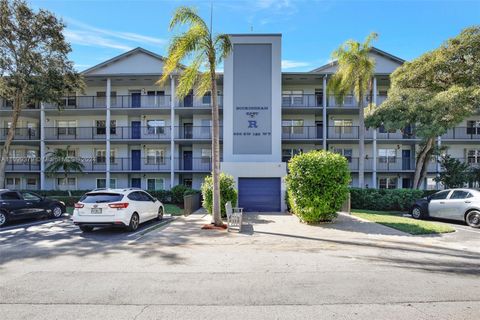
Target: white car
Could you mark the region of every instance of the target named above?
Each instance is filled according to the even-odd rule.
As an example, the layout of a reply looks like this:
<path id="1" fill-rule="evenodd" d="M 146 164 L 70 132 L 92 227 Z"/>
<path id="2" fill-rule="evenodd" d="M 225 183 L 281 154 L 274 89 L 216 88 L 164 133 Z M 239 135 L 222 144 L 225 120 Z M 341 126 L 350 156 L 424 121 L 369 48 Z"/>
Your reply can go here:
<path id="1" fill-rule="evenodd" d="M 154 219 L 163 220 L 164 206 L 160 201 L 141 189 L 132 188 L 126 189 L 97 189 L 83 195 L 74 208 L 72 219 L 75 225 L 78 225 L 83 232 L 88 232 L 92 231 L 94 227 L 121 226 L 126 228 L 130 231 L 135 231 L 141 223 Z"/>

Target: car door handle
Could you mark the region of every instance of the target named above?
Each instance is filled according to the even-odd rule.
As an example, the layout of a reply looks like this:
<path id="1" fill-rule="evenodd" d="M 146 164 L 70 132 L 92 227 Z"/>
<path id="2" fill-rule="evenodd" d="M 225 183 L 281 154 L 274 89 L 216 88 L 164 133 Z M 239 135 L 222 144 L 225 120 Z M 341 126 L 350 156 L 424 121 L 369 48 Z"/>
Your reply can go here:
<path id="1" fill-rule="evenodd" d="M 445 202 L 438 202 L 441 204 L 445 204 Z"/>
<path id="2" fill-rule="evenodd" d="M 33 203 L 30 202 L 26 202 L 27 205 L 31 205 Z"/>
<path id="3" fill-rule="evenodd" d="M 471 203 L 471 201 L 463 201 L 466 203 Z"/>

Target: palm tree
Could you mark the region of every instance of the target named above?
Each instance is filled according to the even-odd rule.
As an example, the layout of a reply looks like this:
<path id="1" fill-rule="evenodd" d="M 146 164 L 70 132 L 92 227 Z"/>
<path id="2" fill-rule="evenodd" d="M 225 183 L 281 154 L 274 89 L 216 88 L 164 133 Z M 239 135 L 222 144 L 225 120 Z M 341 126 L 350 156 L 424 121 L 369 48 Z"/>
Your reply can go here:
<path id="1" fill-rule="evenodd" d="M 219 127 L 219 110 L 217 100 L 217 84 L 216 67 L 230 52 L 232 47 L 228 34 L 213 34 L 211 23 L 209 27 L 201 17 L 197 14 L 196 10 L 188 7 L 183 6 L 176 9 L 170 24 L 170 31 L 181 24 L 190 26 L 186 31 L 173 37 L 168 49 L 168 56 L 164 65 L 163 74 L 158 83 L 164 84 L 173 72 L 179 68 L 181 62 L 187 58 L 193 58 L 190 66 L 184 68 L 180 75 L 177 90 L 177 95 L 180 99 L 188 95 L 193 88 L 196 95 L 203 95 L 209 91 L 211 95 L 212 117 L 212 128 L 213 194 L 212 223 L 219 227 L 222 223 L 220 205 L 220 182 L 219 178 L 220 168 Z M 200 69 L 206 70 L 201 73 Z"/>
<path id="2" fill-rule="evenodd" d="M 48 161 L 50 164 L 45 168 L 45 172 L 50 176 L 59 172 L 63 171 L 64 175 L 64 182 L 66 185 L 68 181 L 68 177 L 71 172 L 83 172 L 84 165 L 73 157 L 69 156 L 70 145 L 65 148 L 67 149 L 55 149 L 55 151 L 48 153 Z M 68 190 L 69 195 L 71 196 L 70 190 Z"/>
<path id="3" fill-rule="evenodd" d="M 369 56 L 371 48 L 371 42 L 377 38 L 377 33 L 370 33 L 362 44 L 353 40 L 348 40 L 332 53 L 332 57 L 337 60 L 338 68 L 329 83 L 329 88 L 331 88 L 338 100 L 342 101 L 345 96 L 353 92 L 358 104 L 359 112 L 359 187 L 364 189 L 365 145 L 365 122 L 364 101 L 365 97 L 371 90 L 375 67 L 375 60 Z"/>

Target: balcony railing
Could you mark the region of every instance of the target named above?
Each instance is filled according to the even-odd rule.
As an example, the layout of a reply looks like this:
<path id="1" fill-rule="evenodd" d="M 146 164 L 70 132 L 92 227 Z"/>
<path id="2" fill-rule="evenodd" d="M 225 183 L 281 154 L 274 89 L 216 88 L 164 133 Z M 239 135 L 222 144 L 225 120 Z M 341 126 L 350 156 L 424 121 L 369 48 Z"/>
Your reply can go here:
<path id="1" fill-rule="evenodd" d="M 169 95 L 119 95 L 115 96 L 112 96 L 110 105 L 112 109 L 139 108 L 170 108 L 171 100 Z M 106 108 L 106 97 L 88 96 L 71 96 L 62 98 L 62 102 L 60 104 L 48 103 L 44 105 L 46 109 L 87 109 Z"/>
<path id="2" fill-rule="evenodd" d="M 159 127 L 131 126 L 121 126 L 119 127 L 114 127 L 110 128 L 110 140 L 138 139 L 141 140 L 170 140 L 170 127 L 168 126 Z M 106 140 L 106 128 L 100 127 L 45 127 L 45 139 L 50 140 Z"/>
<path id="3" fill-rule="evenodd" d="M 141 158 L 119 157 L 112 157 L 110 164 L 110 171 L 113 172 L 136 171 L 145 171 L 154 172 L 158 171 L 163 172 L 170 172 L 170 157 L 145 157 Z M 88 172 L 105 172 L 106 168 L 105 157 L 80 158 L 80 156 L 77 160 L 84 165 L 83 171 Z M 46 161 L 46 167 L 52 163 Z"/>
<path id="4" fill-rule="evenodd" d="M 7 162 L 5 170 L 8 172 L 22 172 L 39 171 L 40 169 L 40 164 L 39 159 L 35 158 L 32 159 L 24 157 L 21 157 L 17 158 L 11 158 L 7 160 Z"/>
<path id="5" fill-rule="evenodd" d="M 35 128 L 15 128 L 14 140 L 39 140 L 39 129 Z M 0 140 L 5 140 L 8 134 L 9 129 L 7 128 L 1 128 L 0 131 Z"/>
<path id="6" fill-rule="evenodd" d="M 476 127 L 455 127 L 455 128 L 448 130 L 446 134 L 445 134 L 440 138 L 444 139 L 448 139 L 469 140 L 480 140 L 480 128 Z"/>
<path id="7" fill-rule="evenodd" d="M 282 126 L 282 139 L 289 140 L 308 140 L 323 139 L 323 128 L 320 126 Z"/>
<path id="8" fill-rule="evenodd" d="M 193 107 L 210 108 L 211 106 L 211 96 L 203 96 L 191 95 L 187 95 L 187 96 L 180 100 L 176 102 L 176 106 L 183 108 L 195 108 Z M 223 96 L 218 94 L 217 98 L 217 102 L 219 107 L 223 107 Z"/>
<path id="9" fill-rule="evenodd" d="M 323 107 L 323 96 L 319 94 L 282 94 L 282 107 L 300 107 L 298 108 L 307 107 Z"/>
<path id="10" fill-rule="evenodd" d="M 0 110 L 12 110 L 13 108 L 13 104 L 12 102 L 2 98 L 0 98 Z M 37 103 L 30 103 L 26 105 L 25 109 L 29 110 L 32 109 L 39 109 L 39 104 Z"/>
<path id="11" fill-rule="evenodd" d="M 183 139 L 190 140 L 188 139 L 209 140 L 212 138 L 212 126 L 192 126 L 188 125 L 186 126 L 179 126 L 175 127 L 175 139 Z M 224 138 L 223 137 L 223 131 L 221 126 L 219 129 L 220 135 L 220 139 Z"/>
<path id="12" fill-rule="evenodd" d="M 185 158 L 176 158 L 175 161 L 175 170 L 182 171 L 189 171 L 206 172 L 210 172 L 212 169 L 212 159 L 209 157 L 192 158 L 188 157 L 183 157 Z"/>

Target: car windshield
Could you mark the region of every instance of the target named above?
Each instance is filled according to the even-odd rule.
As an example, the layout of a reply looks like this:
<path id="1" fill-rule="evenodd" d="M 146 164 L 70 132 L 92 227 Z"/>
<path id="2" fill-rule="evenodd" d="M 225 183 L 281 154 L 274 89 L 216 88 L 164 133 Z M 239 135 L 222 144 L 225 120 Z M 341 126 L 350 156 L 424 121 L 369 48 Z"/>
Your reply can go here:
<path id="1" fill-rule="evenodd" d="M 79 201 L 79 202 L 86 203 L 103 203 L 116 202 L 122 200 L 123 196 L 122 194 L 114 193 L 86 193 Z"/>

